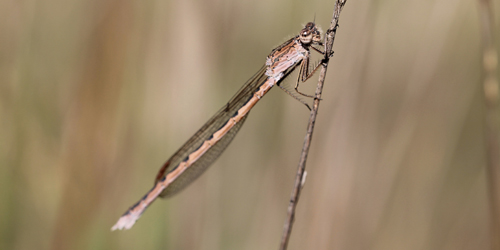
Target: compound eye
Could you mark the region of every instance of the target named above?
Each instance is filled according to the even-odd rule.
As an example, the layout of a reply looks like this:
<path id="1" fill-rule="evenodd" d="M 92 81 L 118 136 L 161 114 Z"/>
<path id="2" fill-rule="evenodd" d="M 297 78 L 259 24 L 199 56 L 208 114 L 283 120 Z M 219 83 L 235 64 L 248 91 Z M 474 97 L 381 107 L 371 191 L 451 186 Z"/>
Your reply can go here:
<path id="1" fill-rule="evenodd" d="M 312 22 L 310 22 L 306 24 L 306 28 L 307 27 L 311 29 L 314 28 L 315 24 Z"/>
<path id="2" fill-rule="evenodd" d="M 315 27 L 314 23 L 310 22 L 311 23 L 306 24 L 305 28 L 301 30 L 300 35 L 300 41 L 304 44 L 310 44 L 315 38 L 317 31 L 315 28 Z"/>
<path id="3" fill-rule="evenodd" d="M 318 42 L 321 41 L 321 35 L 319 31 L 315 31 L 313 36 L 313 40 L 314 42 Z"/>
<path id="4" fill-rule="evenodd" d="M 300 40 L 303 44 L 307 44 L 311 43 L 312 39 L 313 39 L 313 35 L 310 33 L 304 33 L 300 36 Z"/>

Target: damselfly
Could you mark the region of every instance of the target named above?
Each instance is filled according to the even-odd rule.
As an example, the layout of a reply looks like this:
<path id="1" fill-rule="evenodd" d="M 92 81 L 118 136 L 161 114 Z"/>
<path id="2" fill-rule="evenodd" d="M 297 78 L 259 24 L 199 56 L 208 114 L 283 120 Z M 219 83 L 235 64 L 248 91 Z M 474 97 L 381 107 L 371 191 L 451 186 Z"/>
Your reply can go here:
<path id="1" fill-rule="evenodd" d="M 168 197 L 176 193 L 189 184 L 204 172 L 209 165 L 219 157 L 232 140 L 243 124 L 250 110 L 275 84 L 293 96 L 289 91 L 280 86 L 281 81 L 300 65 L 298 77 L 295 89 L 299 94 L 306 95 L 298 92 L 298 84 L 310 78 L 319 67 L 319 65 L 310 71 L 310 48 L 322 54 L 323 52 L 311 45 L 321 45 L 321 33 L 313 22 L 308 22 L 298 35 L 287 41 L 273 50 L 267 58 L 266 64 L 251 78 L 247 81 L 235 95 L 172 156 L 162 167 L 157 175 L 154 187 L 139 201 L 124 214 L 111 229 L 130 229 L 148 206 L 158 197 Z"/>

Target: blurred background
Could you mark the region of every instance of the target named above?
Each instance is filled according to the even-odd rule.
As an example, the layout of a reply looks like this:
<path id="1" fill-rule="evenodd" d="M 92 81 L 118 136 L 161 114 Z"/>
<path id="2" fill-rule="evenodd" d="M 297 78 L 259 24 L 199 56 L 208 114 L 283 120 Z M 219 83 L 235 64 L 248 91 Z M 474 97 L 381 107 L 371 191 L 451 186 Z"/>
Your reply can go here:
<path id="1" fill-rule="evenodd" d="M 331 19 L 335 1 L 210 0 L 206 1 L 57 0 L 29 1 L 0 0 L 0 249 L 277 249 L 281 235 L 309 114 L 304 106 L 277 89 L 273 90 L 255 107 L 234 142 L 203 176 L 174 198 L 156 201 L 130 231 L 109 232 L 111 227 L 123 212 L 151 188 L 157 172 L 164 162 L 259 69 L 272 49 L 299 32 L 304 24 L 313 19 L 326 30 Z M 481 50 L 477 2 L 461 0 L 435 1 L 351 1 L 344 8 L 334 46 L 335 54 L 329 67 L 307 166 L 307 180 L 299 204 L 289 249 L 489 249 L 489 223 L 483 131 L 483 105 L 481 83 Z M 305 92 L 313 93 L 316 79 L 302 85 Z M 495 1 L 496 14 L 500 13 L 499 1 Z"/>

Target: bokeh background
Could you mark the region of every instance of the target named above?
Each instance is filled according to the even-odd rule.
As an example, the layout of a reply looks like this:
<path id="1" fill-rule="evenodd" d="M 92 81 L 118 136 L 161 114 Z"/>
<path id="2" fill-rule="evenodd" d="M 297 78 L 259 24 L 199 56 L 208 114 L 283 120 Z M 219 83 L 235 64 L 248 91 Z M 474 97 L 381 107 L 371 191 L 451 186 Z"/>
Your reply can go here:
<path id="1" fill-rule="evenodd" d="M 203 176 L 176 197 L 155 202 L 130 231 L 110 232 L 110 228 L 124 211 L 150 189 L 160 166 L 261 67 L 271 49 L 297 33 L 306 22 L 314 20 L 326 30 L 332 15 L 335 1 L 201 0 L 154 1 L 108 0 L 0 0 L 0 249 L 277 249 L 280 238 L 309 114 L 301 104 L 277 89 L 271 91 L 254 109 L 234 142 Z M 429 1 L 357 1 L 349 0 L 342 13 L 334 47 L 335 55 L 330 65 L 308 162 L 307 179 L 299 204 L 289 249 L 490 249 L 489 222 L 483 131 L 483 116 L 481 50 L 477 2 L 463 0 Z M 313 80 L 305 84 L 304 91 L 314 92 Z M 498 28 L 499 1 L 495 1 Z"/>

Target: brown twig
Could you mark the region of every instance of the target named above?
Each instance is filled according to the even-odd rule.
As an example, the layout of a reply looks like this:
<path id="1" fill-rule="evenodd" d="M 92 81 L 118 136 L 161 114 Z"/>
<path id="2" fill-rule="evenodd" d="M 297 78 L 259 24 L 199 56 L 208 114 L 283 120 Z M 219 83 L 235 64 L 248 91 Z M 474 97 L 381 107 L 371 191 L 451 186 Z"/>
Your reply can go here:
<path id="1" fill-rule="evenodd" d="M 498 53 L 495 46 L 495 42 L 494 31 L 495 31 L 493 13 L 492 14 L 493 7 L 490 0 L 479 0 L 479 13 L 481 30 L 483 47 L 483 68 L 484 72 L 483 81 L 483 90 L 486 107 L 485 120 L 485 138 L 487 154 L 487 181 L 489 196 L 491 220 L 491 245 L 493 250 L 500 250 L 500 154 L 500 147 L 499 136 L 500 122 L 498 101 L 499 95 L 498 66 Z"/>
<path id="2" fill-rule="evenodd" d="M 344 6 L 347 0 L 337 0 L 336 2 L 332 19 L 330 26 L 325 35 L 325 57 L 322 61 L 322 66 L 317 86 L 312 110 L 311 109 L 310 117 L 298 167 L 294 186 L 288 208 L 288 215 L 285 222 L 280 246 L 280 250 L 284 250 L 287 249 L 288 244 L 294 220 L 295 211 L 299 198 L 301 189 L 303 185 L 306 162 L 312 138 L 312 136 L 316 119 L 326 74 L 329 59 L 333 54 L 332 48 L 338 25 L 338 21 L 340 13 Z"/>

